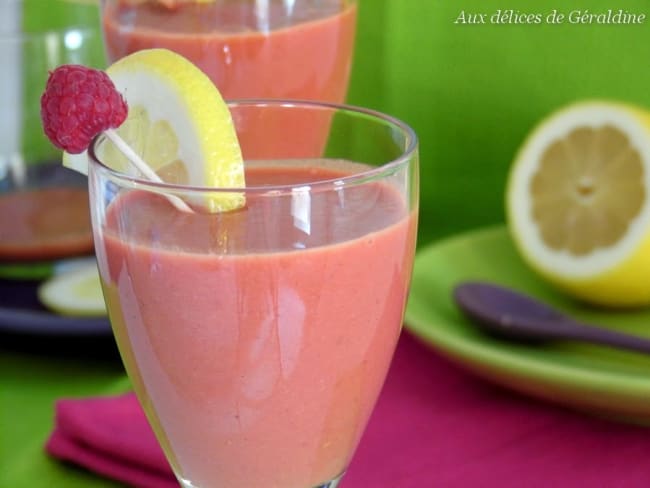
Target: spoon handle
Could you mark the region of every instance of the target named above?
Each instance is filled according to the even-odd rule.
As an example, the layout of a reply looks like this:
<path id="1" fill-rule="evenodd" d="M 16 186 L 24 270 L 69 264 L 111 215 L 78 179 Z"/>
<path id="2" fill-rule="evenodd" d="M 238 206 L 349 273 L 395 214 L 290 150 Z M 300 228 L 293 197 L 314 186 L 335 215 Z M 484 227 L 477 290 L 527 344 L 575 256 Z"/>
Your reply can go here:
<path id="1" fill-rule="evenodd" d="M 650 354 L 650 339 L 630 335 L 609 329 L 583 324 L 579 322 L 570 320 L 558 325 L 565 327 L 563 336 L 566 337 L 570 336 L 575 339 L 603 345 L 607 345 L 635 351 L 647 354 Z"/>

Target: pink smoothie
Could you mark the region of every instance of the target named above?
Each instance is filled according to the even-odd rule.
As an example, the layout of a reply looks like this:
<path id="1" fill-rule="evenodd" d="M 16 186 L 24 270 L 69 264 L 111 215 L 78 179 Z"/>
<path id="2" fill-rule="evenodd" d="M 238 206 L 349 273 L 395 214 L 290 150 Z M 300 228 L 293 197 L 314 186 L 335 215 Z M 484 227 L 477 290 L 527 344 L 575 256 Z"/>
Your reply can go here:
<path id="1" fill-rule="evenodd" d="M 104 229 L 96 235 L 97 252 L 107 303 L 116 338 L 133 385 L 176 472 L 198 486 L 308 488 L 340 475 L 349 463 L 379 393 L 400 331 L 414 252 L 416 218 L 400 195 L 383 183 L 372 183 L 338 192 L 311 193 L 309 229 L 299 217 L 291 219 L 291 198 L 248 197 L 246 209 L 218 215 L 190 214 L 177 211 L 165 198 L 143 192 L 132 193 L 111 204 Z M 344 176 L 347 171 L 304 166 L 249 169 L 247 184 L 293 184 Z"/>

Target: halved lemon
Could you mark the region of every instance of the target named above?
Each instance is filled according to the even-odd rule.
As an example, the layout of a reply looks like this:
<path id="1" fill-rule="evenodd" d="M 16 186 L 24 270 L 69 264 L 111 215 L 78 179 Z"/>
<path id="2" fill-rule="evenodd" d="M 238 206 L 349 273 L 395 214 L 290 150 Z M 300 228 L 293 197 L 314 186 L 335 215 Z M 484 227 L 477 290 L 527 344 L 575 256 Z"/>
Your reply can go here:
<path id="1" fill-rule="evenodd" d="M 637 306 L 650 304 L 650 114 L 639 108 L 620 103 L 605 101 L 587 101 L 571 105 L 554 113 L 536 127 L 521 147 L 510 170 L 506 199 L 508 224 L 516 246 L 530 266 L 550 281 L 574 296 L 595 304 L 609 306 Z"/>
<path id="2" fill-rule="evenodd" d="M 99 316 L 107 314 L 100 283 L 97 265 L 94 261 L 88 261 L 55 275 L 41 284 L 37 291 L 38 298 L 48 308 L 62 315 L 73 316 Z"/>
<path id="3" fill-rule="evenodd" d="M 166 49 L 151 49 L 136 52 L 119 60 L 108 68 L 106 72 L 127 101 L 129 112 L 127 119 L 117 130 L 118 134 L 165 182 L 215 188 L 240 188 L 245 185 L 243 159 L 230 113 L 217 88 L 203 72 L 184 57 Z M 97 147 L 99 158 L 114 169 L 122 172 L 135 173 L 125 156 L 111 142 L 107 141 Z M 211 194 L 202 203 L 210 212 L 225 211 L 244 206 L 244 195 L 238 192 L 223 194 Z M 78 155 L 64 154 L 63 165 L 87 174 L 88 156 L 85 152 Z"/>

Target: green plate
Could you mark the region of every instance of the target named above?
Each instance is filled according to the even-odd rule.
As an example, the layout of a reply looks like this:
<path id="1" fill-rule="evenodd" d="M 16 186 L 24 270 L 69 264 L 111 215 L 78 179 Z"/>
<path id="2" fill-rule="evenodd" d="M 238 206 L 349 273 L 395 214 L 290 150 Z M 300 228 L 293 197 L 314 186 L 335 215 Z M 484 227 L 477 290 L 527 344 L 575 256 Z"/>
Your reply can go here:
<path id="1" fill-rule="evenodd" d="M 542 344 L 522 344 L 492 337 L 481 332 L 463 316 L 454 304 L 451 293 L 455 285 L 465 280 L 482 280 L 508 286 L 536 297 L 579 319 L 650 338 L 650 309 L 619 312 L 598 309 L 577 303 L 544 283 L 521 261 L 504 227 L 494 227 L 460 235 L 421 249 L 416 257 L 411 293 L 406 315 L 406 327 L 422 340 L 467 369 L 484 378 L 526 394 L 598 415 L 650 425 L 650 356 L 598 346 L 566 342 L 549 342 Z"/>

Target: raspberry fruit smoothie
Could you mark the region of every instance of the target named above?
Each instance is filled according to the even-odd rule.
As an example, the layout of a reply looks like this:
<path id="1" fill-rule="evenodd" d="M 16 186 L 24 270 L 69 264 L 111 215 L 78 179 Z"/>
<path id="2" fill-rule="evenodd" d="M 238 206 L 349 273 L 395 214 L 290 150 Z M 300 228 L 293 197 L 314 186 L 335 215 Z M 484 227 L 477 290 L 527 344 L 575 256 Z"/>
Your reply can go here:
<path id="1" fill-rule="evenodd" d="M 103 229 L 96 236 L 98 256 L 107 306 L 126 367 L 156 433 L 180 479 L 191 473 L 191 486 L 312 488 L 337 477 L 346 469 L 381 389 L 401 328 L 414 250 L 416 216 L 402 196 L 387 184 L 376 182 L 338 191 L 312 192 L 309 201 L 309 234 L 296 220 L 296 196 L 291 191 L 280 198 L 248 195 L 246 208 L 222 214 L 183 213 L 158 194 L 135 191 L 118 198 L 108 209 Z M 248 185 L 308 185 L 315 180 L 336 180 L 347 175 L 345 163 L 332 168 L 312 163 L 301 166 L 252 167 L 246 174 Z"/>
<path id="2" fill-rule="evenodd" d="M 40 104 L 43 126 L 51 141 L 66 151 L 63 162 L 88 176 L 93 237 L 105 301 L 123 361 L 137 395 L 179 481 L 184 488 L 230 487 L 335 488 L 345 472 L 378 396 L 401 329 L 415 248 L 418 195 L 418 140 L 412 129 L 397 119 L 367 109 L 306 101 L 254 100 L 225 103 L 210 79 L 187 59 L 163 48 L 135 52 L 109 67 L 106 73 L 77 66 L 60 66 L 51 73 Z M 300 147 L 307 155 L 297 159 L 290 150 L 290 143 L 300 145 L 302 132 L 290 131 L 294 127 L 326 137 L 326 146 Z M 238 141 L 244 132 L 263 143 L 259 159 L 244 160 Z M 271 144 L 266 115 L 279 115 L 287 124 L 280 145 Z M 118 133 L 124 129 L 145 160 Z M 250 133 L 251 119 L 259 133 Z M 87 104 L 89 98 L 108 102 Z"/>
<path id="3" fill-rule="evenodd" d="M 177 52 L 193 62 L 209 76 L 226 99 L 267 98 L 307 99 L 342 102 L 346 93 L 350 70 L 355 31 L 356 4 L 348 0 L 295 1 L 290 9 L 287 2 L 271 1 L 265 6 L 254 0 L 230 1 L 219 0 L 205 3 L 185 2 L 166 7 L 160 0 L 137 2 L 130 0 L 103 0 L 102 23 L 108 59 L 115 60 L 137 50 L 155 47 L 163 47 Z"/>

